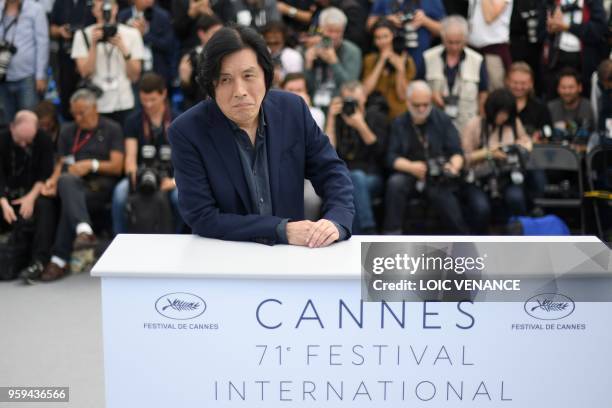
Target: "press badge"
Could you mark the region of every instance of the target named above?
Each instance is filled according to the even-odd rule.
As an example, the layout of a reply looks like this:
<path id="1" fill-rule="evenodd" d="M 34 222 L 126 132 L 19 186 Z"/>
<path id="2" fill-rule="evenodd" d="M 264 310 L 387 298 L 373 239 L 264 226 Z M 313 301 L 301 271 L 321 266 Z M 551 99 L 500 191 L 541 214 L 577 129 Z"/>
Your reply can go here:
<path id="1" fill-rule="evenodd" d="M 111 91 L 118 90 L 119 86 L 119 82 L 118 79 L 114 78 L 107 78 L 102 82 L 101 87 L 103 91 Z"/>
<path id="2" fill-rule="evenodd" d="M 330 89 L 328 88 L 323 88 L 316 91 L 313 98 L 313 103 L 315 106 L 322 107 L 328 107 L 331 103 L 332 97 L 332 93 Z"/>
<path id="3" fill-rule="evenodd" d="M 64 164 L 69 166 L 75 164 L 76 160 L 74 155 L 66 155 L 68 156 L 64 156 L 63 160 Z"/>
<path id="4" fill-rule="evenodd" d="M 458 103 L 458 97 L 456 96 L 449 96 L 444 98 L 445 105 L 445 109 L 444 109 L 446 114 L 453 119 L 457 118 L 459 112 Z"/>

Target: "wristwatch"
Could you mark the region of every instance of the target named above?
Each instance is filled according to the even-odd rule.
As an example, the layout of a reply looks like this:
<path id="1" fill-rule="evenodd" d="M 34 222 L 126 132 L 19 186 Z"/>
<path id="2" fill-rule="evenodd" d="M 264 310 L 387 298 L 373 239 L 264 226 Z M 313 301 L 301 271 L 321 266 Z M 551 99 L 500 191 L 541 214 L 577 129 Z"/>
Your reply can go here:
<path id="1" fill-rule="evenodd" d="M 292 6 L 288 9 L 288 13 L 289 17 L 294 18 L 296 15 L 298 10 L 297 9 L 297 8 Z"/>
<path id="2" fill-rule="evenodd" d="M 100 164 L 98 160 L 96 159 L 92 159 L 91 163 L 91 167 L 92 173 L 97 173 Z"/>

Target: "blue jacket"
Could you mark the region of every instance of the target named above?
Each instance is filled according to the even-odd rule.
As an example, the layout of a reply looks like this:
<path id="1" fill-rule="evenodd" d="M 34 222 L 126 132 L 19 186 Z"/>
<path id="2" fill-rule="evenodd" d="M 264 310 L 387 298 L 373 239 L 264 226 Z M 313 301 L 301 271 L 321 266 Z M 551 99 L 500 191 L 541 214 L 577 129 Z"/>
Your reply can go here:
<path id="1" fill-rule="evenodd" d="M 153 55 L 153 71 L 165 78 L 169 84 L 172 79 L 172 60 L 174 49 L 174 39 L 170 16 L 168 12 L 158 6 L 153 6 L 152 17 L 149 23 L 149 30 L 143 37 L 143 42 L 146 46 L 150 47 Z M 118 15 L 118 21 L 125 24 L 133 15 L 133 7 L 129 7 L 120 11 Z"/>
<path id="2" fill-rule="evenodd" d="M 282 91 L 270 90 L 262 103 L 267 125 L 267 147 L 273 216 L 261 216 L 253 209 L 236 142 L 229 122 L 214 100 L 207 100 L 199 103 L 177 118 L 169 128 L 169 137 L 172 148 L 172 157 L 179 197 L 179 209 L 184 219 L 196 234 L 207 237 L 239 241 L 252 241 L 270 244 L 277 243 L 276 228 L 283 218 L 295 221 L 304 219 L 304 178 L 310 179 L 317 193 L 323 200 L 322 217 L 343 226 L 350 234 L 354 212 L 351 180 L 345 164 L 337 155 L 328 138 L 318 127 L 301 97 Z"/>

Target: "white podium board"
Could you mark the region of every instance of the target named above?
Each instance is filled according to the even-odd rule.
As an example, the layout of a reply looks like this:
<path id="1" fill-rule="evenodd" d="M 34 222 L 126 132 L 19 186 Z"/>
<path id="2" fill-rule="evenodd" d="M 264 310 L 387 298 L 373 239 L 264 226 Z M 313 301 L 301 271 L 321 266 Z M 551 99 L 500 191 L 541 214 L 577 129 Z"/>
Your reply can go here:
<path id="1" fill-rule="evenodd" d="M 108 408 L 143 407 L 250 407 L 472 407 L 563 408 L 612 406 L 612 303 L 576 303 L 572 314 L 557 321 L 538 320 L 525 312 L 524 303 L 387 303 L 361 302 L 360 241 L 425 241 L 592 242 L 597 239 L 585 237 L 359 237 L 322 249 L 226 242 L 190 236 L 154 235 L 118 235 L 91 273 L 102 278 L 102 294 L 106 404 Z"/>

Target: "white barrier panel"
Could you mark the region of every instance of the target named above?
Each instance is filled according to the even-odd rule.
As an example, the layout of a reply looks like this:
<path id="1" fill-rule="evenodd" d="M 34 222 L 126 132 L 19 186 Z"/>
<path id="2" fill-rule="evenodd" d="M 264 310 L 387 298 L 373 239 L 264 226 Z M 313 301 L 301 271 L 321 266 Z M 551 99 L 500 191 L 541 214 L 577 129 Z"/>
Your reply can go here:
<path id="1" fill-rule="evenodd" d="M 93 271 L 102 278 L 104 350 L 107 407 L 345 407 L 556 407 L 609 407 L 612 400 L 612 346 L 612 303 L 574 303 L 570 301 L 553 320 L 541 320 L 530 303 L 362 303 L 359 275 L 359 239 L 322 250 L 221 242 L 190 237 L 119 236 Z M 441 241 L 452 241 L 458 238 L 442 236 Z"/>

